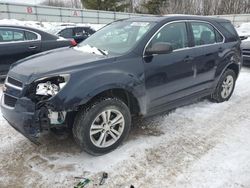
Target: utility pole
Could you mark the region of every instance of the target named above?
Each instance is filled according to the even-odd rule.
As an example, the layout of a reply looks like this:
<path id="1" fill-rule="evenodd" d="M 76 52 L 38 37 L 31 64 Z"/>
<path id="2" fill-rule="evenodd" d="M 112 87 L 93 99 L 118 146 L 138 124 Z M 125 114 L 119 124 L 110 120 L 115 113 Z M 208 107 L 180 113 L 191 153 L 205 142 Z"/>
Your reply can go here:
<path id="1" fill-rule="evenodd" d="M 84 2 L 84 0 L 81 0 L 80 3 L 81 3 L 81 7 L 84 9 L 85 9 Z"/>
<path id="2" fill-rule="evenodd" d="M 130 0 L 131 12 L 134 13 L 135 12 L 134 9 L 134 0 Z"/>
<path id="3" fill-rule="evenodd" d="M 100 7 L 101 0 L 97 0 L 98 4 L 98 10 L 100 10 L 100 9 L 101 5 Z"/>

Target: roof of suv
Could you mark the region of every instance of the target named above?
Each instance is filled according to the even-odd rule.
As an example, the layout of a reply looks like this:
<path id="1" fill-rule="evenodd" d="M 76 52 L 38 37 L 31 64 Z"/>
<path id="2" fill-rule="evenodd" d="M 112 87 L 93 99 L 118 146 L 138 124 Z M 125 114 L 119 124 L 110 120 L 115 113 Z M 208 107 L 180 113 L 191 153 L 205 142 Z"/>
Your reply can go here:
<path id="1" fill-rule="evenodd" d="M 124 20 L 135 21 L 143 21 L 156 22 L 160 22 L 166 20 L 193 20 L 210 21 L 224 22 L 228 22 L 230 21 L 225 19 L 213 17 L 208 16 L 204 16 L 188 15 L 184 15 L 168 14 L 170 15 L 158 16 L 149 16 L 137 17 L 126 19 Z"/>

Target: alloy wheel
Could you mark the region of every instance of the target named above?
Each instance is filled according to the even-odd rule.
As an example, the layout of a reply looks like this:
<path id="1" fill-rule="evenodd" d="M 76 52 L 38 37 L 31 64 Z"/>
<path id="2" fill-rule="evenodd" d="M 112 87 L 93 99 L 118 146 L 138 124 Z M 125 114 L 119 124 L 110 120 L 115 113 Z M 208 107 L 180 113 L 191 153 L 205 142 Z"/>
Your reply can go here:
<path id="1" fill-rule="evenodd" d="M 233 89 L 234 85 L 234 80 L 233 76 L 229 75 L 225 78 L 225 79 L 222 84 L 222 88 L 221 95 L 223 99 L 225 99 L 230 96 L 231 93 Z"/>
<path id="2" fill-rule="evenodd" d="M 123 132 L 125 124 L 125 120 L 123 115 L 122 114 L 122 113 L 117 110 L 113 109 L 109 109 L 100 113 L 95 119 L 91 125 L 90 130 L 90 138 L 92 143 L 97 147 L 101 148 L 105 148 L 110 146 L 117 142 L 118 140 L 121 136 Z"/>

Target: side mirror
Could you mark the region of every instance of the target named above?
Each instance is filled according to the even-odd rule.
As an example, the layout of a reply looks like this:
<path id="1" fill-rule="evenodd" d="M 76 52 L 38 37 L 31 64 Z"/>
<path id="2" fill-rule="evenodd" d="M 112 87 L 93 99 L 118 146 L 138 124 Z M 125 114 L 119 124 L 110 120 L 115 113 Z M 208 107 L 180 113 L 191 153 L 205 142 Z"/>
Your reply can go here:
<path id="1" fill-rule="evenodd" d="M 151 48 L 146 49 L 145 54 L 146 55 L 161 54 L 167 54 L 172 52 L 173 50 L 173 48 L 171 44 L 166 42 L 158 42 L 154 44 L 153 44 Z"/>

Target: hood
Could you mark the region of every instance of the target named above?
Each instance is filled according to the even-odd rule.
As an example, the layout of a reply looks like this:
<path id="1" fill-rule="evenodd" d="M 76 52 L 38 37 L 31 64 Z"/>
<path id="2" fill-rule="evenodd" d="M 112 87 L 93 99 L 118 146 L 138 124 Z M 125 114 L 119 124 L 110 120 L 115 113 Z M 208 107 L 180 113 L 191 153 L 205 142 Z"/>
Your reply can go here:
<path id="1" fill-rule="evenodd" d="M 250 36 L 250 32 L 249 29 L 245 28 L 237 28 L 236 30 L 239 36 Z"/>
<path id="2" fill-rule="evenodd" d="M 75 70 L 78 70 L 82 68 L 87 66 L 91 66 L 100 61 L 104 61 L 112 58 L 113 57 L 93 53 L 87 52 L 83 52 L 76 49 L 67 47 L 45 52 L 31 56 L 22 60 L 18 61 L 17 63 L 13 64 L 8 74 L 9 75 L 24 81 L 25 78 L 30 77 L 28 78 L 35 77 L 37 78 L 46 75 L 51 75 L 59 73 L 71 72 Z"/>

